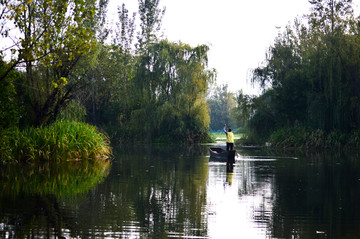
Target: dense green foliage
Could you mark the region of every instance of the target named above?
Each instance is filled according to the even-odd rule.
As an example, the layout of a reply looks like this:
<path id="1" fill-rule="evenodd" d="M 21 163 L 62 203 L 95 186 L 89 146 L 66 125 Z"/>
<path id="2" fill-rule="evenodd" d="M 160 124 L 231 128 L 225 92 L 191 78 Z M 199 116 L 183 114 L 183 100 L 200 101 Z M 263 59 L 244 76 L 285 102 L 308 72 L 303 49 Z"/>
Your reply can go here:
<path id="1" fill-rule="evenodd" d="M 97 18 L 101 8 L 97 7 L 96 0 L 85 1 L 43 0 L 30 0 L 22 1 L 6 0 L 1 2 L 1 13 L 0 17 L 1 35 L 7 44 L 1 51 L 1 56 L 11 59 L 1 72 L 0 81 L 4 81 L 8 79 L 10 73 L 15 67 L 20 68 L 23 76 L 16 82 L 19 87 L 18 96 L 26 104 L 24 113 L 26 121 L 21 122 L 28 125 L 37 125 L 47 124 L 55 121 L 61 109 L 65 107 L 72 98 L 72 93 L 81 82 L 81 78 L 73 73 L 75 67 L 81 59 L 95 48 L 97 40 L 95 34 L 100 22 Z"/>
<path id="2" fill-rule="evenodd" d="M 58 119 L 82 121 L 86 121 L 105 129 L 113 139 L 123 142 L 199 142 L 209 138 L 208 130 L 210 121 L 205 97 L 210 83 L 215 79 L 214 70 L 207 68 L 207 53 L 210 48 L 206 45 L 192 46 L 179 42 L 172 42 L 158 37 L 165 9 L 159 9 L 159 0 L 138 0 L 138 14 L 130 15 L 124 4 L 118 7 L 118 18 L 115 29 L 111 31 L 105 27 L 107 0 L 96 1 L 28 0 L 20 1 L 8 0 L 1 2 L 0 31 L 2 38 L 11 42 L 6 47 L 1 48 L 0 83 L 2 87 L 0 93 L 1 106 L 0 111 L 0 128 L 5 129 L 12 127 L 26 128 L 50 125 Z M 140 30 L 136 29 L 138 19 Z M 15 32 L 10 26 L 15 25 Z M 24 132 L 19 130 L 11 132 Z"/>
<path id="3" fill-rule="evenodd" d="M 280 128 L 271 133 L 269 140 L 272 144 L 273 147 L 290 148 L 330 148 L 334 149 L 345 148 L 351 149 L 352 148 L 358 148 L 360 144 L 360 131 L 354 131 L 351 133 L 343 133 L 338 131 L 334 131 L 327 133 L 320 129 L 315 129 L 307 127 L 301 126 L 296 126 L 292 127 L 286 127 Z"/>
<path id="4" fill-rule="evenodd" d="M 331 0 L 321 1 L 309 1 L 312 5 L 312 11 L 307 17 L 307 24 L 297 19 L 292 26 L 288 26 L 283 34 L 276 39 L 274 45 L 270 47 L 266 60 L 265 65 L 254 70 L 253 81 L 260 83 L 264 90 L 263 94 L 257 97 L 246 96 L 239 94 L 237 98 L 239 110 L 243 112 L 248 124 L 250 135 L 260 141 L 278 138 L 281 128 L 296 128 L 306 129 L 306 133 L 299 134 L 304 137 L 322 132 L 325 138 L 344 135 L 349 135 L 360 128 L 360 53 L 360 21 L 354 17 L 351 0 L 343 0 L 339 1 Z M 276 130 L 275 135 L 269 136 Z"/>
<path id="5" fill-rule="evenodd" d="M 0 158 L 2 162 L 25 161 L 33 161 L 37 160 L 44 161 L 61 161 L 74 160 L 97 159 L 105 159 L 110 156 L 111 150 L 107 138 L 97 130 L 94 126 L 90 126 L 84 123 L 68 122 L 58 121 L 49 126 L 35 128 L 31 127 L 21 131 L 17 128 L 11 128 L 1 131 L 0 135 L 1 139 L 0 150 Z"/>
<path id="6" fill-rule="evenodd" d="M 161 19 L 165 11 L 158 9 L 159 1 L 139 1 L 139 9 L 141 33 L 137 37 L 137 43 L 132 47 L 135 32 L 134 17 L 130 17 L 124 5 L 119 10 L 119 21 L 117 33 L 112 40 L 113 44 L 101 46 L 98 58 L 98 64 L 90 70 L 93 79 L 91 93 L 91 98 L 84 99 L 89 118 L 95 124 L 107 129 L 111 136 L 123 142 L 199 142 L 208 138 L 209 115 L 205 97 L 209 83 L 214 79 L 213 71 L 207 69 L 207 58 L 208 46 L 204 45 L 194 47 L 181 43 L 173 43 L 163 39 L 158 39 L 157 32 L 160 28 Z"/>
<path id="7" fill-rule="evenodd" d="M 213 78 L 213 72 L 206 69 L 208 47 L 204 45 L 194 47 L 181 43 L 171 43 L 165 40 L 150 44 L 145 55 L 134 56 L 118 45 L 107 46 L 101 50 L 99 63 L 92 71 L 100 77 L 93 80 L 90 96 L 85 94 L 83 100 L 87 110 L 89 118 L 93 123 L 109 129 L 110 134 L 123 142 L 144 141 L 189 141 L 193 142 L 200 141 L 208 137 L 207 133 L 209 122 L 208 109 L 205 100 L 208 84 Z M 99 79 L 102 75 L 106 80 Z"/>
<path id="8" fill-rule="evenodd" d="M 19 72 L 14 71 L 8 72 L 8 77 L 0 82 L 0 129 L 10 127 L 19 123 L 19 116 L 21 113 L 22 108 L 19 103 L 20 103 L 17 98 L 17 91 L 15 86 L 13 82 L 18 80 L 21 77 Z M 8 64 L 0 59 L 0 74 L 2 74 L 8 66 Z"/>
<path id="9" fill-rule="evenodd" d="M 112 36 L 112 45 L 99 45 L 96 54 L 96 64 L 90 67 L 84 66 L 87 70 L 87 79 L 90 83 L 87 87 L 86 91 L 78 95 L 79 99 L 85 105 L 89 121 L 107 130 L 112 138 L 123 142 L 198 142 L 209 138 L 208 132 L 209 122 L 208 110 L 205 98 L 209 83 L 214 79 L 214 71 L 207 69 L 207 58 L 208 46 L 204 45 L 193 47 L 180 42 L 176 43 L 170 42 L 165 39 L 158 39 L 157 35 L 164 10 L 157 9 L 159 1 L 139 2 L 139 10 L 141 31 L 137 37 L 138 42 L 134 44 L 135 18 L 130 16 L 124 5 L 118 9 L 119 13 L 119 22 L 116 34 Z"/>
<path id="10" fill-rule="evenodd" d="M 47 126 L 59 119 L 86 121 L 105 129 L 111 137 L 119 142 L 199 142 L 209 139 L 209 128 L 219 130 L 225 122 L 232 128 L 247 125 L 249 138 L 262 142 L 278 139 L 283 128 L 305 129 L 308 135 L 320 130 L 325 137 L 336 135 L 347 138 L 359 130 L 360 114 L 360 71 L 360 28 L 359 20 L 354 17 L 351 0 L 326 0 L 310 1 L 313 7 L 305 23 L 298 19 L 275 39 L 275 43 L 270 47 L 264 64 L 253 71 L 253 82 L 261 85 L 264 90 L 261 96 L 248 96 L 239 91 L 235 101 L 232 93 L 228 92 L 227 86 L 218 87 L 205 101 L 209 85 L 216 78 L 215 70 L 207 68 L 207 54 L 210 48 L 206 45 L 190 46 L 181 42 L 171 42 L 158 36 L 165 10 L 159 8 L 159 0 L 138 0 L 138 14 L 130 15 L 124 4 L 118 7 L 118 19 L 112 32 L 106 28 L 105 20 L 108 1 L 83 1 L 41 0 L 19 1 L 7 0 L 1 2 L 0 33 L 3 39 L 12 40 L 8 46 L 1 49 L 0 80 L 0 129 L 17 128 L 25 129 L 34 126 Z M 340 140 L 344 145 L 348 140 Z"/>

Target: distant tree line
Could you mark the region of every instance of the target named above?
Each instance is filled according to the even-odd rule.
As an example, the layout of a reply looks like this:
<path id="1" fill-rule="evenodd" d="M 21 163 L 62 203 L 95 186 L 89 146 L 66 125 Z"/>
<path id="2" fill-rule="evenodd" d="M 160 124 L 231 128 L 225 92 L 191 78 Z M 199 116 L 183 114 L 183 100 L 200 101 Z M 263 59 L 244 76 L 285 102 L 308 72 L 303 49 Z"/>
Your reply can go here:
<path id="1" fill-rule="evenodd" d="M 215 80 L 215 70 L 207 68 L 207 53 L 210 48 L 206 45 L 192 46 L 179 42 L 170 42 L 160 37 L 161 21 L 166 9 L 160 9 L 159 0 L 138 0 L 138 13 L 130 14 L 124 4 L 118 7 L 118 16 L 115 29 L 107 29 L 106 18 L 108 0 L 77 1 L 73 0 L 5 0 L 0 3 L 0 33 L 4 44 L 1 48 L 0 63 L 0 128 L 40 126 L 50 124 L 59 119 L 86 121 L 99 126 L 121 142 L 148 141 L 166 142 L 173 141 L 199 142 L 207 139 L 210 120 L 206 98 L 209 83 Z M 139 17 L 139 30 L 135 23 Z"/>
<path id="2" fill-rule="evenodd" d="M 353 145 L 360 146 L 360 23 L 360 19 L 354 16 L 351 0 L 310 0 L 312 8 L 304 20 L 296 19 L 293 25 L 286 27 L 285 31 L 276 38 L 274 43 L 268 50 L 264 64 L 253 71 L 252 82 L 260 84 L 263 90 L 262 94 L 258 96 L 250 96 L 241 93 L 237 94 L 237 109 L 248 128 L 249 137 L 254 141 L 262 142 L 269 141 L 280 146 L 306 146 Z"/>
<path id="3" fill-rule="evenodd" d="M 241 122 L 241 118 L 238 114 L 238 112 L 236 109 L 235 93 L 229 91 L 227 83 L 223 85 L 214 85 L 212 89 L 208 92 L 207 102 L 209 106 L 210 112 L 210 127 L 211 131 L 222 131 L 225 123 L 230 127 L 234 129 L 242 126 Z"/>

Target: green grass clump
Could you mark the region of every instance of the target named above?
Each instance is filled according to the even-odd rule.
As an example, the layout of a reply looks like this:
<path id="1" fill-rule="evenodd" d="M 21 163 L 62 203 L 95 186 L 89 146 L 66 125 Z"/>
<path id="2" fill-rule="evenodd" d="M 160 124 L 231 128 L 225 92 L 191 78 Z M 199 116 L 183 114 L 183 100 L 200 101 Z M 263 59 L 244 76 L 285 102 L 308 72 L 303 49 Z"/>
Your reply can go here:
<path id="1" fill-rule="evenodd" d="M 324 132 L 323 130 L 317 129 L 313 129 L 299 126 L 299 127 L 280 128 L 272 133 L 269 139 L 269 141 L 273 147 L 288 148 L 306 148 L 310 149 L 327 148 L 334 148 L 338 149 L 343 147 L 348 148 L 360 148 L 360 131 L 355 131 L 350 134 L 345 134 L 337 131 L 333 131 L 329 133 Z"/>
<path id="2" fill-rule="evenodd" d="M 11 129 L 5 130 L 0 133 L 1 140 L 0 145 L 0 161 L 5 162 L 31 160 L 50 160 L 54 161 L 71 160 L 97 159 L 102 158 L 107 158 L 111 153 L 109 142 L 106 136 L 98 131 L 95 127 L 81 122 L 58 121 L 53 124 L 45 127 L 31 128 L 21 131 L 18 129 Z"/>

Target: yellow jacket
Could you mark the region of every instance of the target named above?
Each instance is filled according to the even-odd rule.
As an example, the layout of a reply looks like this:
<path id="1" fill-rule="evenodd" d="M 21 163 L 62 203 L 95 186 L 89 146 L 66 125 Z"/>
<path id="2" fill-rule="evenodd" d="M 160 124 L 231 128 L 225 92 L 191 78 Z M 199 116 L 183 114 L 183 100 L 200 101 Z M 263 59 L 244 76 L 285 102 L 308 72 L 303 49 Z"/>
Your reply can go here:
<path id="1" fill-rule="evenodd" d="M 227 132 L 226 135 L 226 142 L 229 143 L 234 143 L 234 134 L 231 132 Z"/>

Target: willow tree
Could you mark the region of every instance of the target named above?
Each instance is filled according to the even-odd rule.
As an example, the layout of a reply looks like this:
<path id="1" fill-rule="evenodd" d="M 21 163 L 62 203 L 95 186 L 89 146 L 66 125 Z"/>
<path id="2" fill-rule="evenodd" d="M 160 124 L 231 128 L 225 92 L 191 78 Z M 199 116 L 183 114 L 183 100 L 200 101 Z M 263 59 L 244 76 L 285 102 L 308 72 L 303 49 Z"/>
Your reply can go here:
<path id="1" fill-rule="evenodd" d="M 311 82 L 314 87 L 312 97 L 309 112 L 313 122 L 320 117 L 323 122 L 321 126 L 326 130 L 335 130 L 348 131 L 357 127 L 356 123 L 359 113 L 355 106 L 359 100 L 358 90 L 358 70 L 355 68 L 359 66 L 358 57 L 353 57 L 357 54 L 359 47 L 358 42 L 359 38 L 358 31 L 359 27 L 357 22 L 354 18 L 352 6 L 352 0 L 332 0 L 322 1 L 309 1 L 312 5 L 312 12 L 308 15 L 309 25 L 309 32 L 307 40 L 313 42 L 313 46 L 309 47 L 309 51 L 311 50 L 312 54 L 308 60 L 312 65 L 312 69 L 317 69 L 311 72 Z M 322 108 L 322 115 L 319 115 L 318 108 Z"/>
<path id="2" fill-rule="evenodd" d="M 133 122 L 137 122 L 133 127 L 140 128 L 147 133 L 150 138 L 162 136 L 170 137 L 174 140 L 181 140 L 198 141 L 206 137 L 209 123 L 209 118 L 207 104 L 205 100 L 208 85 L 214 76 L 213 70 L 207 68 L 207 53 L 209 49 L 207 45 L 202 45 L 194 47 L 181 43 L 172 43 L 165 40 L 163 40 L 157 43 L 153 43 L 148 49 L 148 54 L 140 57 L 139 61 L 148 63 L 137 68 L 136 83 L 142 83 L 137 85 L 136 89 L 139 93 L 139 103 L 141 107 L 133 112 Z"/>
<path id="3" fill-rule="evenodd" d="M 25 102 L 29 103 L 33 111 L 33 121 L 35 125 L 45 124 L 56 118 L 59 113 L 61 108 L 71 99 L 71 95 L 74 88 L 78 83 L 78 79 L 70 77 L 72 70 L 81 58 L 92 50 L 96 44 L 95 35 L 95 24 L 96 0 L 84 1 L 68 0 L 33 0 L 13 1 L 1 1 L 2 9 L 6 9 L 5 14 L 1 16 L 15 26 L 16 30 L 16 35 L 11 37 L 9 29 L 3 30 L 3 36 L 14 40 L 11 49 L 13 66 L 25 68 L 25 82 L 21 82 L 22 90 L 25 98 Z M 5 73 L 0 77 L 6 77 Z"/>
<path id="4" fill-rule="evenodd" d="M 359 53 L 360 49 L 359 26 L 358 21 L 354 18 L 351 0 L 314 0 L 309 1 L 312 5 L 311 11 L 307 18 L 307 24 L 296 19 L 294 26 L 287 26 L 285 32 L 276 39 L 274 45 L 270 47 L 267 56 L 264 66 L 256 68 L 253 75 L 253 82 L 259 82 L 265 91 L 273 91 L 266 97 L 257 97 L 262 102 L 259 107 L 254 105 L 254 113 L 250 116 L 249 123 L 256 119 L 260 122 L 260 114 L 266 116 L 264 109 L 271 107 L 270 111 L 274 129 L 280 127 L 287 127 L 301 124 L 316 129 L 320 129 L 328 133 L 334 131 L 345 133 L 359 129 L 360 111 L 358 107 L 360 98 L 359 70 L 360 62 Z"/>

